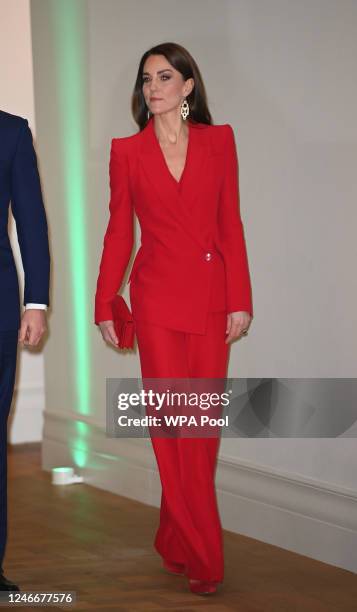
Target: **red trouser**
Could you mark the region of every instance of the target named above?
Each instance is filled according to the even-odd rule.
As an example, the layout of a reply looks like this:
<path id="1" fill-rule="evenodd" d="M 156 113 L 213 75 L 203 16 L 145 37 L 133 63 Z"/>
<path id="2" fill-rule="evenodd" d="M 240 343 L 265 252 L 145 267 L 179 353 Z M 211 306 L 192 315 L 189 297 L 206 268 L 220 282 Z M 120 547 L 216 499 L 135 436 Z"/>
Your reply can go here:
<path id="1" fill-rule="evenodd" d="M 223 546 L 222 531 L 217 503 L 214 481 L 220 438 L 179 438 L 151 437 L 159 471 L 162 487 L 160 522 L 154 544 L 157 551 L 166 559 L 173 562 L 186 564 L 187 574 L 191 579 L 222 581 L 224 572 Z M 142 378 L 226 378 L 230 344 L 225 344 L 227 316 L 226 312 L 211 312 L 208 316 L 207 334 L 202 335 L 162 328 L 149 322 L 136 320 L 135 325 L 141 365 Z"/>

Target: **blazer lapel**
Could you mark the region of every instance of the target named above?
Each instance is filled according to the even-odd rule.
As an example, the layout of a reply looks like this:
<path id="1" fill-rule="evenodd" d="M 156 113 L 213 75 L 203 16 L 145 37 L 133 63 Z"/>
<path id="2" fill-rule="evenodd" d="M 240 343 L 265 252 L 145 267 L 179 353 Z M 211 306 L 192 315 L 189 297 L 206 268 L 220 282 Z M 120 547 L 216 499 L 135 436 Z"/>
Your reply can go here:
<path id="1" fill-rule="evenodd" d="M 206 169 L 211 152 L 209 142 L 205 137 L 205 131 L 201 129 L 206 125 L 189 123 L 189 139 L 185 166 L 179 183 L 170 172 L 154 130 L 154 120 L 152 116 L 141 133 L 140 162 L 143 173 L 163 205 L 169 209 L 170 214 L 174 215 L 184 228 L 203 248 L 207 248 L 196 228 L 192 226 L 192 218 L 196 202 L 200 195 L 202 183 L 206 174 Z"/>

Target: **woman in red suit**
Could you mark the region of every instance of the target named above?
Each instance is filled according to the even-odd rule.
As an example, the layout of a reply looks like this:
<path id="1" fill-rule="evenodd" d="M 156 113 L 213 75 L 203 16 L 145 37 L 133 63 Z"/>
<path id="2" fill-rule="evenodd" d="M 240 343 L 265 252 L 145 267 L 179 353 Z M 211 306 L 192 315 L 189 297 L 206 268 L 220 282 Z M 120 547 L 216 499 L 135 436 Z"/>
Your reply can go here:
<path id="1" fill-rule="evenodd" d="M 252 296 L 244 234 L 239 205 L 238 162 L 233 130 L 229 124 L 213 125 L 200 72 L 194 59 L 182 46 L 172 43 L 163 43 L 146 51 L 140 62 L 132 99 L 132 112 L 140 130 L 132 136 L 112 139 L 110 162 L 110 217 L 105 236 L 95 299 L 95 323 L 99 325 L 105 341 L 117 346 L 118 341 L 114 329 L 111 303 L 120 288 L 133 248 L 134 210 L 141 226 L 141 243 L 130 274 L 130 300 L 140 357 L 142 378 L 226 378 L 230 343 L 246 334 L 253 317 Z M 162 485 L 160 521 L 154 544 L 167 571 L 188 576 L 190 591 L 200 594 L 213 593 L 223 580 L 224 568 L 222 534 L 214 483 L 219 437 L 183 438 L 151 438 Z"/>

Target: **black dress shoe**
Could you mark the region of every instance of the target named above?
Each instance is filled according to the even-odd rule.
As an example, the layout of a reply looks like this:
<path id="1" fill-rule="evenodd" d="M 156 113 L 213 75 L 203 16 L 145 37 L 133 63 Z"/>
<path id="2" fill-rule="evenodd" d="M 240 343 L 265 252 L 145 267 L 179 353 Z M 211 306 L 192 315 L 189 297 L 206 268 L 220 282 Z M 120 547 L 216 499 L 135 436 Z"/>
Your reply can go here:
<path id="1" fill-rule="evenodd" d="M 20 591 L 19 586 L 10 581 L 4 576 L 3 572 L 1 572 L 0 575 L 0 591 Z"/>

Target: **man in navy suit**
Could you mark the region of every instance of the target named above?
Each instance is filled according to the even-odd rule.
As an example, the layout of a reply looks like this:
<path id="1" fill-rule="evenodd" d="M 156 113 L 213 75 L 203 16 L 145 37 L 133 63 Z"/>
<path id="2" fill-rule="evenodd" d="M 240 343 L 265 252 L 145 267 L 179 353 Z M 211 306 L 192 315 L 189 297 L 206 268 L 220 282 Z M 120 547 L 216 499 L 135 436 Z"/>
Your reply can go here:
<path id="1" fill-rule="evenodd" d="M 7 421 L 12 399 L 16 368 L 17 350 L 18 342 L 22 345 L 37 346 L 46 329 L 46 311 L 49 301 L 50 259 L 47 229 L 47 221 L 42 196 L 36 156 L 33 145 L 31 132 L 26 119 L 0 111 L 0 300 L 0 591 L 18 591 L 19 587 L 4 576 L 2 565 L 5 553 L 7 534 Z M 10 200 L 13 215 L 15 220 L 25 280 L 23 305 L 26 309 L 21 317 L 18 278 L 8 233 L 8 212 Z"/>

